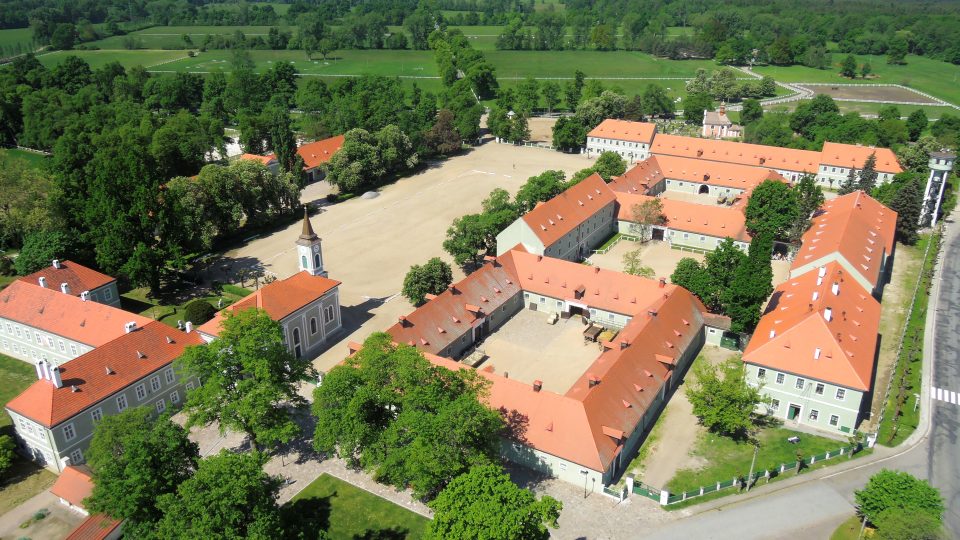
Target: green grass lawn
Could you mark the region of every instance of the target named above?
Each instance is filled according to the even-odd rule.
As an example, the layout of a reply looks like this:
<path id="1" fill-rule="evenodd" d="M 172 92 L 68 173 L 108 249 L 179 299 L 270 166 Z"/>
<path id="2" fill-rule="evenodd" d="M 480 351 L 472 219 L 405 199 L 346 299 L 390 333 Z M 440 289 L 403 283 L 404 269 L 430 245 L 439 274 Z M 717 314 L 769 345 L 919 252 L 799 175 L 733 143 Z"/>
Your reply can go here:
<path id="1" fill-rule="evenodd" d="M 18 28 L 14 29 L 6 29 L 0 30 L 0 57 L 12 56 L 18 53 L 18 44 L 20 51 L 25 52 L 32 49 L 36 46 L 33 39 L 33 31 L 29 28 Z"/>
<path id="2" fill-rule="evenodd" d="M 908 55 L 906 65 L 888 65 L 884 56 L 857 56 L 858 65 L 866 61 L 870 62 L 875 78 L 850 80 L 839 76 L 839 65 L 847 55 L 837 52 L 833 57 L 833 68 L 828 70 L 820 70 L 803 66 L 770 66 L 758 67 L 753 70 L 759 74 L 773 76 L 776 80 L 784 82 L 857 83 L 868 84 L 872 83 L 899 84 L 920 90 L 960 106 L 960 66 L 919 56 Z"/>
<path id="3" fill-rule="evenodd" d="M 0 354 L 0 390 L 0 404 L 5 404 L 25 389 L 37 379 L 35 368 L 30 363 L 4 355 Z M 12 425 L 9 415 L 4 411 L 0 416 L 0 434 L 11 434 L 12 430 L 8 433 L 8 427 Z"/>
<path id="4" fill-rule="evenodd" d="M 30 152 L 14 148 L 9 149 L 0 149 L 0 156 L 11 158 L 23 162 L 31 167 L 38 168 L 42 168 L 48 157 L 44 155 L 33 152 Z"/>
<path id="5" fill-rule="evenodd" d="M 728 438 L 706 432 L 699 438 L 692 452 L 693 455 L 704 460 L 706 465 L 696 470 L 686 469 L 678 471 L 674 477 L 664 488 L 674 494 L 699 489 L 699 487 L 712 485 L 719 481 L 727 481 L 739 476 L 748 476 L 753 453 L 753 446 L 746 442 L 736 442 Z M 837 451 L 842 447 L 850 446 L 846 442 L 804 433 L 799 433 L 783 428 L 764 428 L 757 437 L 761 443 L 754 471 L 761 472 L 766 469 L 778 469 L 781 464 L 788 464 L 796 461 L 796 452 L 802 452 L 805 460 L 829 451 Z M 786 440 L 792 436 L 799 436 L 801 440 L 798 444 L 791 444 Z M 835 459 L 847 458 L 834 458 L 824 463 L 836 463 Z"/>
<path id="6" fill-rule="evenodd" d="M 224 286 L 221 294 L 204 296 L 187 295 L 189 299 L 174 303 L 166 299 L 160 299 L 148 297 L 148 288 L 141 288 L 133 289 L 121 295 L 121 301 L 124 309 L 161 322 L 175 328 L 178 320 L 184 320 L 184 307 L 191 301 L 198 298 L 202 298 L 217 309 L 219 300 L 223 300 L 222 307 L 229 306 L 252 292 L 244 288 L 233 286 Z"/>
<path id="7" fill-rule="evenodd" d="M 950 107 L 940 106 L 912 105 L 896 105 L 902 116 L 907 116 L 918 109 L 922 109 L 930 120 L 938 119 L 944 113 L 948 113 L 956 115 L 960 115 L 960 111 Z M 835 101 L 842 114 L 850 112 L 856 112 L 860 114 L 869 114 L 874 115 L 878 114 L 880 108 L 886 105 L 879 103 L 861 102 Z M 768 108 L 767 110 L 774 111 L 793 111 L 799 102 L 791 102 L 784 104 L 778 104 Z M 739 119 L 739 112 L 734 111 L 738 116 Z"/>
<path id="8" fill-rule="evenodd" d="M 842 523 L 834 532 L 831 536 L 829 540 L 859 540 L 862 522 L 860 517 L 854 515 Z M 872 529 L 868 527 L 866 531 L 867 535 L 869 539 Z"/>
<path id="9" fill-rule="evenodd" d="M 57 51 L 39 55 L 38 59 L 44 66 L 51 68 L 59 64 L 67 57 L 72 55 L 80 58 L 89 64 L 92 69 L 97 69 L 116 60 L 126 68 L 138 65 L 149 67 L 168 61 L 187 57 L 186 51 L 140 50 L 75 50 L 73 51 Z"/>
<path id="10" fill-rule="evenodd" d="M 283 507 L 284 512 L 293 522 L 316 535 L 316 530 L 327 530 L 330 538 L 334 540 L 351 540 L 361 538 L 417 539 L 423 535 L 428 523 L 426 518 L 393 503 L 327 474 L 323 474 L 308 486 Z"/>

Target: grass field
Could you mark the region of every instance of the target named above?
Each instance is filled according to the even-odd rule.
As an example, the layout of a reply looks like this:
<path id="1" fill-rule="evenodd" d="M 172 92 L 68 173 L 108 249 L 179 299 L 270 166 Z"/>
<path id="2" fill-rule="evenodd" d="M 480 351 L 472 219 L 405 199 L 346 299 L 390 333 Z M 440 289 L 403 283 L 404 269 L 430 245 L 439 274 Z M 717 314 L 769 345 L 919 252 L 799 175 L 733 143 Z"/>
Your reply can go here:
<path id="1" fill-rule="evenodd" d="M 736 442 L 729 438 L 707 433 L 698 440 L 692 454 L 703 459 L 706 464 L 701 468 L 694 470 L 688 469 L 680 470 L 665 487 L 672 493 L 695 490 L 701 486 L 705 486 L 748 474 L 753 454 L 753 446 L 746 442 Z M 761 443 L 756 463 L 756 471 L 778 467 L 783 463 L 796 462 L 796 452 L 802 452 L 805 459 L 844 447 L 850 444 L 836 440 L 803 433 L 799 433 L 783 428 L 766 428 L 757 436 Z M 801 440 L 798 444 L 788 443 L 787 438 L 795 435 L 799 436 Z M 825 463 L 835 462 L 833 459 Z"/>
<path id="2" fill-rule="evenodd" d="M 350 540 L 363 538 L 416 539 L 422 536 L 428 523 L 427 519 L 402 507 L 327 474 L 323 474 L 308 486 L 283 507 L 284 513 L 292 517 L 294 522 L 315 536 L 317 530 L 326 530 L 332 540 Z"/>
<path id="3" fill-rule="evenodd" d="M 896 105 L 902 116 L 907 116 L 914 111 L 918 109 L 924 110 L 930 120 L 938 119 L 944 113 L 948 113 L 956 116 L 960 116 L 960 111 L 951 107 L 939 106 L 903 105 Z M 884 104 L 879 103 L 836 101 L 841 113 L 856 112 L 862 115 L 876 115 Z M 785 104 L 778 104 L 766 109 L 772 111 L 793 111 L 799 102 L 792 102 Z"/>
<path id="4" fill-rule="evenodd" d="M 875 77 L 870 79 L 857 79 L 852 81 L 839 76 L 839 65 L 847 55 L 841 53 L 833 54 L 834 69 L 822 70 L 800 66 L 779 67 L 775 66 L 758 67 L 753 70 L 762 75 L 769 75 L 782 82 L 861 83 L 874 83 L 899 84 L 920 90 L 951 103 L 960 105 L 960 66 L 919 56 L 908 56 L 906 65 L 887 65 L 885 56 L 857 56 L 858 65 L 866 61 L 870 62 Z"/>
<path id="5" fill-rule="evenodd" d="M 37 379 L 35 368 L 29 363 L 4 355 L 0 354 L 0 390 L 0 403 L 5 404 L 25 389 Z M 7 432 L 8 428 L 12 424 L 9 416 L 5 410 L 0 416 L 0 434 L 12 434 Z"/>
<path id="6" fill-rule="evenodd" d="M 124 309 L 161 322 L 172 327 L 176 327 L 178 320 L 184 320 L 184 307 L 191 301 L 197 298 L 201 298 L 217 309 L 219 301 L 223 300 L 221 307 L 229 306 L 249 294 L 249 290 L 234 286 L 224 286 L 224 290 L 218 295 L 202 296 L 186 295 L 186 299 L 173 300 L 149 298 L 147 288 L 134 289 L 121 295 L 121 301 Z"/>
<path id="7" fill-rule="evenodd" d="M 122 50 L 93 50 L 91 51 L 57 51 L 40 55 L 36 58 L 45 66 L 51 68 L 57 65 L 70 55 L 76 56 L 87 62 L 93 69 L 97 69 L 111 62 L 116 61 L 127 68 L 139 65 L 150 67 L 168 61 L 187 57 L 186 51 L 139 50 L 132 51 Z"/>
<path id="8" fill-rule="evenodd" d="M 14 148 L 10 149 L 4 149 L 0 148 L 0 157 L 5 157 L 24 162 L 31 167 L 42 168 L 47 158 L 47 156 Z"/>
<path id="9" fill-rule="evenodd" d="M 33 31 L 29 28 L 20 28 L 16 29 L 6 29 L 0 30 L 0 57 L 12 56 L 17 53 L 17 45 L 20 45 L 21 50 L 25 51 L 34 48 L 33 35 Z"/>
<path id="10" fill-rule="evenodd" d="M 831 536 L 829 540 L 860 540 L 860 533 L 862 522 L 859 516 L 854 515 L 842 523 L 834 532 Z M 866 532 L 867 538 L 870 538 L 873 530 L 867 527 Z"/>

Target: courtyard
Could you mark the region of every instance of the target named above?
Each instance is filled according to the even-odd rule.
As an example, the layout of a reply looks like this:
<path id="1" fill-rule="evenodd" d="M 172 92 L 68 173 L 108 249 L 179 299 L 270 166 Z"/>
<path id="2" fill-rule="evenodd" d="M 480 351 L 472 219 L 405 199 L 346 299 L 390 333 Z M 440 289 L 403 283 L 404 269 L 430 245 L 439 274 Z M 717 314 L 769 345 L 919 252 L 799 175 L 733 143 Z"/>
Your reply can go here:
<path id="1" fill-rule="evenodd" d="M 341 361 L 347 353 L 346 344 L 350 341 L 360 342 L 372 332 L 384 330 L 413 308 L 399 293 L 404 277 L 412 264 L 423 264 L 433 256 L 451 262 L 442 245 L 447 229 L 456 217 L 481 210 L 481 201 L 495 188 L 504 188 L 513 195 L 528 178 L 551 169 L 564 171 L 568 175 L 593 164 L 583 156 L 560 153 L 544 149 L 487 143 L 458 156 L 432 164 L 420 172 L 382 188 L 376 198 L 368 199 L 359 197 L 333 205 L 322 203 L 319 214 L 312 217 L 313 228 L 323 240 L 324 262 L 331 278 L 342 281 L 340 299 L 345 330 L 341 339 L 315 361 L 316 368 L 325 372 Z M 284 279 L 297 271 L 294 243 L 302 226 L 298 222 L 266 236 L 255 238 L 224 254 L 220 263 L 234 267 L 258 268 Z M 329 188 L 324 181 L 307 187 L 301 199 L 305 202 L 320 201 Z M 464 275 L 455 267 L 454 279 L 459 281 Z"/>
<path id="2" fill-rule="evenodd" d="M 578 316 L 558 320 L 554 325 L 548 324 L 547 313 L 523 309 L 488 337 L 479 346 L 489 358 L 477 368 L 482 369 L 492 366 L 495 373 L 504 375 L 509 374 L 509 378 L 531 384 L 536 380 L 542 381 L 544 390 L 564 394 L 586 371 L 601 352 L 597 343 L 586 343 L 581 335 L 585 327 Z"/>

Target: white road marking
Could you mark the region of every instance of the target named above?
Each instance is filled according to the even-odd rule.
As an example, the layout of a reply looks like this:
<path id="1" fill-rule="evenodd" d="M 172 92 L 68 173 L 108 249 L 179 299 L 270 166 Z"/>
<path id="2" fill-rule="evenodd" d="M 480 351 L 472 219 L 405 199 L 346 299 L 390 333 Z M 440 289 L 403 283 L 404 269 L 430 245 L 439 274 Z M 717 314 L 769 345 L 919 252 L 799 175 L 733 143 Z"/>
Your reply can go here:
<path id="1" fill-rule="evenodd" d="M 951 391 L 950 401 L 952 404 L 956 404 L 957 403 L 956 394 L 954 391 Z"/>
<path id="2" fill-rule="evenodd" d="M 942 402 L 956 405 L 960 404 L 960 393 L 946 389 L 940 388 L 931 388 L 931 398 L 938 401 L 942 401 Z"/>
<path id="3" fill-rule="evenodd" d="M 936 390 L 936 399 L 938 400 L 942 400 L 942 389 L 938 388 Z"/>

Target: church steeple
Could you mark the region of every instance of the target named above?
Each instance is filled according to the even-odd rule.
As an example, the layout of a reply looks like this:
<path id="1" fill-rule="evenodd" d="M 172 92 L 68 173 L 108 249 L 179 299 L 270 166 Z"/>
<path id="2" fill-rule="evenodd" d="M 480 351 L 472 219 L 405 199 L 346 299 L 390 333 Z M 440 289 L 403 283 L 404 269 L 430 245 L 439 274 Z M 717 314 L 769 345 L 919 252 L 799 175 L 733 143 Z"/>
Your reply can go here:
<path id="1" fill-rule="evenodd" d="M 302 225 L 302 231 L 296 242 L 299 261 L 299 270 L 308 272 L 313 275 L 318 275 L 326 277 L 327 273 L 324 269 L 321 243 L 321 239 L 316 235 L 312 227 L 308 214 L 307 207 L 304 205 L 304 215 Z"/>

